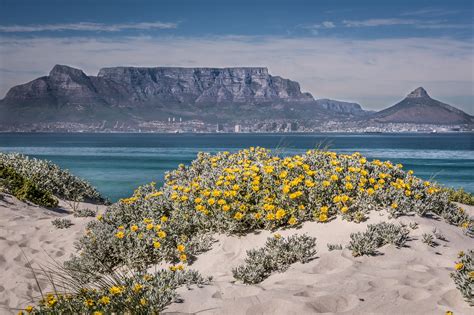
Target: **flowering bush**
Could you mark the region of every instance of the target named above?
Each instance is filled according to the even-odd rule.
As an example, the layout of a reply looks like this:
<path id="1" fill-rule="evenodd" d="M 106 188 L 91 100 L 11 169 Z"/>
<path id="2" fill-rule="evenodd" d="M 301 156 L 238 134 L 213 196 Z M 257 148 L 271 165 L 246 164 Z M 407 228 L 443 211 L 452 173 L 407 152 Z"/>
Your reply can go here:
<path id="1" fill-rule="evenodd" d="M 404 225 L 396 225 L 391 223 L 381 222 L 382 223 L 368 225 L 367 230 L 364 232 L 353 233 L 350 235 L 351 241 L 347 247 L 352 250 L 352 253 L 354 257 L 365 255 L 374 255 L 377 253 L 377 249 L 387 244 L 392 244 L 402 248 L 408 239 L 409 231 Z"/>
<path id="2" fill-rule="evenodd" d="M 86 208 L 81 208 L 73 212 L 74 217 L 94 217 L 97 215 L 97 211 L 92 209 Z"/>
<path id="3" fill-rule="evenodd" d="M 42 190 L 49 192 L 58 197 L 63 199 L 72 200 L 80 198 L 89 201 L 102 203 L 105 201 L 101 196 L 99 192 L 87 182 L 73 175 L 68 171 L 63 169 L 49 161 L 32 158 L 16 153 L 10 154 L 0 153 L 0 164 L 13 169 L 22 176 L 26 177 L 30 181 L 36 185 Z"/>
<path id="4" fill-rule="evenodd" d="M 57 286 L 55 292 L 45 295 L 37 305 L 27 306 L 20 314 L 26 313 L 31 314 L 93 314 L 97 315 L 104 314 L 157 314 L 178 297 L 175 289 L 184 285 L 188 286 L 195 285 L 201 286 L 209 283 L 210 278 L 204 278 L 194 270 L 184 270 L 182 265 L 173 266 L 168 270 L 161 270 L 153 274 L 145 273 L 135 273 L 126 275 L 116 274 L 95 282 L 94 285 L 62 288 Z M 61 278 L 61 284 L 66 280 L 67 285 L 74 284 L 74 280 Z"/>
<path id="5" fill-rule="evenodd" d="M 175 262 L 188 261 L 211 245 L 210 233 L 244 233 L 257 229 L 275 229 L 281 227 L 296 226 L 309 220 L 325 223 L 339 216 L 346 220 L 358 222 L 364 220 L 370 211 L 385 208 L 395 217 L 410 214 L 441 216 L 449 223 L 462 226 L 467 232 L 473 229 L 473 222 L 463 210 L 448 200 L 448 195 L 435 184 L 420 179 L 414 176 L 412 171 L 404 172 L 402 166 L 376 160 L 370 162 L 358 153 L 347 155 L 311 150 L 302 155 L 283 157 L 272 155 L 270 151 L 262 148 L 250 148 L 233 154 L 226 152 L 216 154 L 200 153 L 190 166 L 181 165 L 175 170 L 166 174 L 164 186 L 158 190 L 153 183 L 139 187 L 132 196 L 113 205 L 100 217 L 89 225 L 86 233 L 76 245 L 81 255 L 73 259 L 72 263 L 96 270 L 106 271 L 126 263 L 140 269 L 161 261 Z"/>
<path id="6" fill-rule="evenodd" d="M 469 250 L 467 253 L 461 252 L 458 255 L 460 260 L 456 263 L 454 267 L 454 271 L 451 275 L 458 289 L 461 293 L 467 302 L 472 306 L 474 306 L 474 250 Z"/>
<path id="7" fill-rule="evenodd" d="M 306 263 L 316 255 L 316 238 L 305 235 L 293 235 L 285 238 L 278 234 L 268 238 L 264 247 L 247 251 L 247 257 L 244 264 L 232 270 L 235 278 L 242 281 L 247 284 L 253 284 L 258 283 L 270 276 L 273 271 L 282 272 L 288 269 L 290 265 L 297 262 Z"/>

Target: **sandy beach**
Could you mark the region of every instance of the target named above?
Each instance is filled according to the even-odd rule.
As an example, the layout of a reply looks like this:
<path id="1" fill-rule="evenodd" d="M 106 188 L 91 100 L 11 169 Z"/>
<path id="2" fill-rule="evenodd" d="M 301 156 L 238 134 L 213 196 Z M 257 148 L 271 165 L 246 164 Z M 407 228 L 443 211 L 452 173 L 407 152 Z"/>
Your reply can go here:
<path id="1" fill-rule="evenodd" d="M 472 240 L 457 227 L 433 219 L 407 216 L 389 220 L 387 212 L 372 212 L 369 220 L 360 224 L 344 221 L 339 218 L 326 224 L 307 222 L 300 228 L 275 231 L 283 236 L 306 233 L 317 238 L 317 254 L 315 259 L 306 264 L 295 263 L 286 272 L 273 274 L 259 285 L 247 285 L 234 281 L 231 269 L 243 263 L 248 249 L 264 246 L 266 238 L 275 234 L 269 231 L 261 231 L 240 237 L 234 236 L 216 235 L 216 242 L 211 250 L 201 255 L 191 267 L 214 279 L 211 285 L 190 290 L 182 288 L 178 291 L 183 299 L 182 303 L 173 303 L 165 310 L 165 314 L 287 314 L 335 313 L 356 314 L 444 314 L 448 309 L 457 314 L 468 314 L 473 311 L 463 299 L 449 275 L 452 270 L 459 251 L 472 248 Z M 73 244 L 82 234 L 86 223 L 94 218 L 77 218 L 70 214 L 52 211 L 22 202 L 10 196 L 0 201 L 0 264 L 2 271 L 2 280 L 0 286 L 0 312 L 5 314 L 14 312 L 39 294 L 32 274 L 28 266 L 26 257 L 31 261 L 34 267 L 50 265 L 52 261 L 63 262 L 74 252 Z M 407 247 L 399 249 L 392 246 L 383 246 L 378 256 L 353 258 L 349 249 L 328 251 L 326 243 L 347 245 L 350 233 L 366 230 L 366 225 L 383 221 L 409 223 L 417 222 L 420 226 L 410 232 L 411 239 Z M 433 248 L 421 242 L 421 234 L 431 232 L 434 228 L 443 233 L 448 240 Z M 51 220 L 58 217 L 68 217 L 75 224 L 67 229 L 57 229 L 51 224 Z M 474 207 L 464 206 L 465 211 L 474 212 Z M 42 282 L 43 288 L 47 289 L 47 283 Z M 82 205 L 94 209 L 95 205 Z"/>

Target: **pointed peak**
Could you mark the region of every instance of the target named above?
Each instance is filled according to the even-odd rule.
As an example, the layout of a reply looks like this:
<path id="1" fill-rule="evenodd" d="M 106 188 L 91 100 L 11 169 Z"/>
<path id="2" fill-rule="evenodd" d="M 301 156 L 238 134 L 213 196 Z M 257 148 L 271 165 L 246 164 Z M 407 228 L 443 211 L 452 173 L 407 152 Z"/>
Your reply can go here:
<path id="1" fill-rule="evenodd" d="M 417 88 L 407 95 L 407 98 L 421 98 L 428 97 L 429 99 L 429 96 L 426 90 L 422 87 L 419 87 Z"/>

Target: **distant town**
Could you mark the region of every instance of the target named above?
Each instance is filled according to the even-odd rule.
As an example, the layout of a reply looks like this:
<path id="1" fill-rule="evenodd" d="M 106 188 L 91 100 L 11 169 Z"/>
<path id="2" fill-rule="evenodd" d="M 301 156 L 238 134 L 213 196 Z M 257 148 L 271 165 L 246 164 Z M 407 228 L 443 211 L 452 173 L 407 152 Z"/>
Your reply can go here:
<path id="1" fill-rule="evenodd" d="M 0 132 L 76 132 L 99 133 L 400 133 L 404 132 L 415 133 L 461 132 L 474 132 L 473 124 L 461 124 L 457 125 L 398 123 L 378 123 L 363 121 L 350 121 L 330 120 L 326 121 L 273 119 L 265 120 L 249 120 L 230 122 L 205 122 L 201 120 L 186 120 L 180 117 L 170 117 L 164 121 L 149 121 L 132 124 L 118 121 L 114 122 L 104 121 L 100 123 L 89 124 L 69 122 L 39 123 L 34 123 L 26 125 L 6 126 L 0 126 Z"/>

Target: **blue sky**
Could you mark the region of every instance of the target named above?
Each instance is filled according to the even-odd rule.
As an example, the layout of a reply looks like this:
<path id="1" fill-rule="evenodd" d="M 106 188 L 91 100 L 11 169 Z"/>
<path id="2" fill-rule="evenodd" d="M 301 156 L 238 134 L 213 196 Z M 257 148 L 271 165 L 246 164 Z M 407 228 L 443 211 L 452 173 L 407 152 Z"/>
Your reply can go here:
<path id="1" fill-rule="evenodd" d="M 391 105 L 417 86 L 424 86 L 432 96 L 455 105 L 474 115 L 473 8 L 472 1 L 268 1 L 196 1 L 125 1 L 121 0 L 107 1 L 49 1 L 2 0 L 0 8 L 0 98 L 13 85 L 31 80 L 38 76 L 47 74 L 54 64 L 61 63 L 79 67 L 89 74 L 96 74 L 101 67 L 119 65 L 150 66 L 267 66 L 272 74 L 284 76 L 299 81 L 303 89 L 310 92 L 317 98 L 324 97 L 355 101 L 370 109 L 379 109 Z"/>

